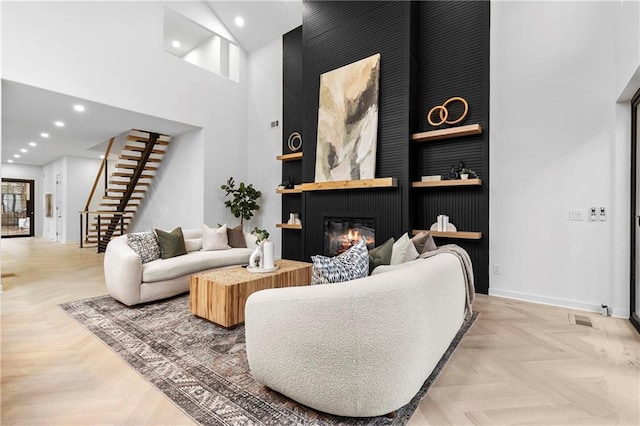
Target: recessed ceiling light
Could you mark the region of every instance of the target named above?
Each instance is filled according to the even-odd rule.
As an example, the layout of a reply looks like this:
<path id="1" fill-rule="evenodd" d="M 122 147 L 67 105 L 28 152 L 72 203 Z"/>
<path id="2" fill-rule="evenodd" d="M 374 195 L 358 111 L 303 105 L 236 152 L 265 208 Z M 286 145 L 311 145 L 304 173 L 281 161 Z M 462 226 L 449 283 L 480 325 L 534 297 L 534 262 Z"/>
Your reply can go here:
<path id="1" fill-rule="evenodd" d="M 73 107 L 75 111 L 81 112 L 85 111 L 85 107 L 83 105 L 77 104 L 73 106 Z"/>
<path id="2" fill-rule="evenodd" d="M 14 154 L 14 158 L 19 158 L 22 157 L 18 154 Z"/>
<path id="3" fill-rule="evenodd" d="M 29 145 L 33 147 L 37 146 L 37 143 L 33 142 L 29 142 Z"/>
<path id="4" fill-rule="evenodd" d="M 181 44 L 179 41 L 175 40 L 173 41 L 172 42 L 172 46 L 175 48 L 180 48 Z"/>
<path id="5" fill-rule="evenodd" d="M 13 163 L 13 160 L 8 160 L 8 163 Z"/>
<path id="6" fill-rule="evenodd" d="M 20 151 L 23 153 L 27 153 L 28 152 L 27 149 L 22 148 Z"/>
<path id="7" fill-rule="evenodd" d="M 64 125 L 64 122 L 60 121 L 56 121 L 54 122 L 55 126 L 60 127 L 64 127 L 65 123 Z"/>
<path id="8" fill-rule="evenodd" d="M 243 27 L 245 22 L 244 23 L 244 19 L 240 16 L 237 16 L 235 19 L 235 24 L 239 27 Z"/>
<path id="9" fill-rule="evenodd" d="M 48 133 L 44 133 L 44 132 L 39 135 L 44 138 L 48 138 L 50 135 Z"/>

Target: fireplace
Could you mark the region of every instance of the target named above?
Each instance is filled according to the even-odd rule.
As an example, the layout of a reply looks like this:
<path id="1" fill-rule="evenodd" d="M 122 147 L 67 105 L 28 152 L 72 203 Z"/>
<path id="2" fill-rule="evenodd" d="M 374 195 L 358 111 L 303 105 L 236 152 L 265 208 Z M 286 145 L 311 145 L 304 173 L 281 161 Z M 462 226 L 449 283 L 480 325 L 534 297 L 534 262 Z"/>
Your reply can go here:
<path id="1" fill-rule="evenodd" d="M 324 254 L 327 256 L 334 256 L 343 253 L 363 238 L 366 239 L 367 249 L 371 249 L 375 247 L 375 219 L 345 218 L 324 218 Z"/>

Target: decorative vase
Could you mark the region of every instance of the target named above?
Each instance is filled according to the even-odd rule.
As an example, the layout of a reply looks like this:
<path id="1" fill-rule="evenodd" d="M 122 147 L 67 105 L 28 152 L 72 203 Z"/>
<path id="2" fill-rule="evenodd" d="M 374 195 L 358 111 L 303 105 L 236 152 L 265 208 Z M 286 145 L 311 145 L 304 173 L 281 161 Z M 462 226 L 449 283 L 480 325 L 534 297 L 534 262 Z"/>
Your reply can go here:
<path id="1" fill-rule="evenodd" d="M 249 259 L 249 267 L 252 268 L 258 268 L 263 262 L 263 253 L 262 244 L 261 244 L 256 247 L 256 248 L 251 255 Z"/>
<path id="2" fill-rule="evenodd" d="M 274 246 L 273 241 L 265 240 L 262 244 L 261 268 L 267 269 L 271 269 L 275 267 L 274 258 Z"/>
<path id="3" fill-rule="evenodd" d="M 299 214 L 297 213 L 290 213 L 290 216 L 288 221 L 287 224 L 292 225 L 301 223 L 299 218 Z"/>
<path id="4" fill-rule="evenodd" d="M 465 180 L 468 179 L 469 175 L 470 174 L 460 174 L 460 176 L 461 180 Z"/>

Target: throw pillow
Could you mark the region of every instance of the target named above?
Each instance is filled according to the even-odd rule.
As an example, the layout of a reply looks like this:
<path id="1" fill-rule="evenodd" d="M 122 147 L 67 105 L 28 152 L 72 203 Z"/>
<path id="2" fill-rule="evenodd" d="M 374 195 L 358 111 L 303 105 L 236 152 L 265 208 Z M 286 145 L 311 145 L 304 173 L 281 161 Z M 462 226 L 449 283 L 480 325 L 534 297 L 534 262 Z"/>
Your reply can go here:
<path id="1" fill-rule="evenodd" d="M 170 232 L 163 231 L 159 229 L 155 229 L 156 236 L 160 247 L 161 257 L 162 259 L 166 259 L 182 255 L 187 254 L 183 233 L 181 227 L 178 227 Z"/>
<path id="2" fill-rule="evenodd" d="M 369 258 L 366 246 L 366 242 L 364 239 L 359 242 L 343 253 L 334 257 L 329 257 L 317 255 L 311 257 L 313 262 L 313 271 L 312 284 L 338 283 L 368 276 Z"/>
<path id="3" fill-rule="evenodd" d="M 231 248 L 245 248 L 247 247 L 244 235 L 242 224 L 234 228 L 227 228 L 227 232 L 228 244 Z"/>
<path id="4" fill-rule="evenodd" d="M 133 233 L 127 234 L 127 243 L 140 257 L 143 264 L 160 258 L 160 248 L 155 233 L 149 231 L 147 232 Z"/>
<path id="5" fill-rule="evenodd" d="M 393 244 L 392 254 L 390 262 L 391 265 L 399 264 L 404 262 L 410 245 L 413 244 L 409 238 L 407 233 L 404 233 L 400 239 Z"/>
<path id="6" fill-rule="evenodd" d="M 369 250 L 368 254 L 369 258 L 369 275 L 377 266 L 384 265 L 389 265 L 390 263 L 394 241 L 393 236 L 381 245 L 373 249 Z"/>
<path id="7" fill-rule="evenodd" d="M 423 231 L 413 237 L 412 241 L 415 247 L 419 254 L 426 252 L 435 250 L 438 248 L 434 241 L 433 237 L 429 231 Z"/>
<path id="8" fill-rule="evenodd" d="M 203 234 L 202 251 L 223 250 L 232 248 L 228 245 L 227 228 L 226 224 L 218 228 L 211 228 L 206 225 L 203 225 Z"/>

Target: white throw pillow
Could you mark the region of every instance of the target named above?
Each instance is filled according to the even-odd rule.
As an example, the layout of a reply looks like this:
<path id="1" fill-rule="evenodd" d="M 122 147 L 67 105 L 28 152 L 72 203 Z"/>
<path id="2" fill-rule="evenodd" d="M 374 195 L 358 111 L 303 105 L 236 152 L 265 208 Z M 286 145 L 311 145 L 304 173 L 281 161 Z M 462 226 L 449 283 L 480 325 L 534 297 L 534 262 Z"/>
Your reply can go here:
<path id="1" fill-rule="evenodd" d="M 392 254 L 390 264 L 392 265 L 404 263 L 407 253 L 409 249 L 409 245 L 414 245 L 406 232 L 393 244 Z"/>
<path id="2" fill-rule="evenodd" d="M 203 251 L 224 250 L 232 248 L 228 245 L 227 228 L 226 224 L 218 228 L 211 228 L 204 224 L 203 227 L 202 250 Z"/>
<path id="3" fill-rule="evenodd" d="M 410 243 L 405 257 L 404 262 L 407 262 L 412 261 L 418 258 L 420 254 L 417 250 L 412 240 L 410 240 L 411 244 Z"/>

